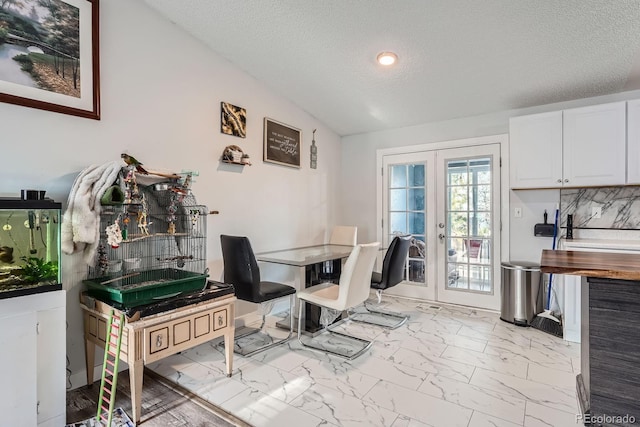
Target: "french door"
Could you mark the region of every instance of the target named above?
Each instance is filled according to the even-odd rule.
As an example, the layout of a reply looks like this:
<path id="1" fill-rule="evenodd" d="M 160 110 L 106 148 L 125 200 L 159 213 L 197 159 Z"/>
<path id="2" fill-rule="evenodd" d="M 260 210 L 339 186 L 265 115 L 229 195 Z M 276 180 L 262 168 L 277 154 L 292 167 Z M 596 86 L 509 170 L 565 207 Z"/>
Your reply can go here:
<path id="1" fill-rule="evenodd" d="M 434 226 L 436 218 L 435 213 L 435 151 L 383 156 L 383 215 L 382 226 L 383 230 L 382 243 L 383 248 L 387 248 L 395 235 L 411 234 L 412 238 L 406 268 L 404 282 L 391 288 L 386 292 L 393 295 L 432 300 L 436 299 L 435 287 L 437 266 L 435 262 L 436 253 L 433 247 L 435 241 Z"/>
<path id="2" fill-rule="evenodd" d="M 412 243 L 406 265 L 405 282 L 387 290 L 388 294 L 494 309 L 499 309 L 498 275 L 500 215 L 499 203 L 500 187 L 499 158 L 500 144 L 492 144 L 383 156 L 383 212 L 382 231 L 384 248 L 396 234 L 412 234 Z"/>

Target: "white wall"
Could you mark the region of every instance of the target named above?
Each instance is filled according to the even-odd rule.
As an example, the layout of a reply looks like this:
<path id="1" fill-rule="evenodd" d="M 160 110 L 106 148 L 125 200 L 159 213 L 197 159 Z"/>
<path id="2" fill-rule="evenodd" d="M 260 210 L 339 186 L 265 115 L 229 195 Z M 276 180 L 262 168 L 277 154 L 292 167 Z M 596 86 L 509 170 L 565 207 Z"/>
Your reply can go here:
<path id="1" fill-rule="evenodd" d="M 640 90 L 612 95 L 521 109 L 508 110 L 490 114 L 370 133 L 347 136 L 342 138 L 342 152 L 343 156 L 342 171 L 343 182 L 341 196 L 342 222 L 357 225 L 359 229 L 359 241 L 375 240 L 378 225 L 376 219 L 376 173 L 376 150 L 386 148 L 426 144 L 468 138 L 509 133 L 509 117 L 617 101 L 640 98 Z M 541 250 L 551 248 L 553 239 L 544 237 L 533 237 L 533 224 L 543 222 L 544 208 L 549 212 L 549 221 L 553 222 L 553 214 L 556 206 L 559 202 L 559 190 L 520 190 L 510 192 L 509 210 L 511 217 L 503 222 L 511 225 L 502 231 L 509 233 L 510 254 L 506 252 L 502 259 L 523 260 L 539 262 Z M 513 207 L 523 207 L 523 218 L 513 218 Z"/>
<path id="2" fill-rule="evenodd" d="M 212 279 L 219 279 L 221 272 L 220 233 L 250 236 L 255 252 L 319 243 L 325 240 L 325 230 L 337 221 L 340 161 L 340 138 L 323 124 L 214 53 L 140 1 L 111 0 L 101 2 L 101 65 L 102 121 L 97 121 L 0 103 L 0 123 L 2 127 L 2 169 L 0 173 L 0 197 L 17 196 L 22 188 L 44 189 L 51 198 L 65 203 L 74 178 L 86 166 L 119 159 L 120 152 L 127 151 L 152 169 L 180 171 L 185 168 L 200 171 L 192 187 L 198 202 L 221 212 L 208 218 L 208 256 Z M 62 257 L 63 279 L 67 293 L 67 347 L 73 387 L 83 385 L 85 372 L 81 317 L 78 300 L 86 267 L 76 255 Z M 266 116 L 302 129 L 302 169 L 296 169 L 262 162 L 263 120 Z M 220 101 L 229 102 L 247 109 L 247 139 L 220 134 Z M 219 159 L 224 147 L 231 144 L 238 145 L 251 156 L 252 166 L 221 165 Z M 312 130 L 316 128 L 319 162 L 316 171 L 308 167 Z M 293 273 L 275 269 L 273 280 L 293 280 Z"/>

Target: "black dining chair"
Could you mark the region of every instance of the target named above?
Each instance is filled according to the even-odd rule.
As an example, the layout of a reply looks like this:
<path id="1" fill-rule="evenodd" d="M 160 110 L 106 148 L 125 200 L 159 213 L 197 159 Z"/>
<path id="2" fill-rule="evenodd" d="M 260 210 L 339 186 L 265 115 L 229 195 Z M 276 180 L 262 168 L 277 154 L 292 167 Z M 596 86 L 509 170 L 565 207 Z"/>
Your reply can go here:
<path id="1" fill-rule="evenodd" d="M 400 283 L 405 279 L 406 262 L 411 242 L 411 235 L 405 236 L 395 236 L 391 242 L 388 248 L 384 258 L 381 272 L 373 272 L 371 279 L 371 288 L 376 290 L 378 304 L 381 304 L 383 291 Z M 371 320 L 372 316 L 364 316 L 352 315 L 353 320 L 377 325 L 386 327 L 390 329 L 394 329 L 402 325 L 408 320 L 409 316 L 400 313 L 368 308 L 366 301 L 363 305 L 367 312 L 362 314 L 376 314 L 386 318 L 400 319 L 398 322 L 390 325 L 388 323 Z"/>
<path id="2" fill-rule="evenodd" d="M 261 280 L 259 268 L 248 237 L 220 235 L 224 268 L 224 282 L 234 286 L 236 297 L 240 300 L 260 304 L 288 296 L 290 303 L 290 322 L 289 333 L 287 337 L 279 340 L 274 340 L 267 344 L 256 348 L 249 347 L 243 348 L 238 345 L 238 340 L 262 331 L 266 321 L 266 313 L 262 310 L 262 322 L 259 328 L 249 328 L 241 334 L 235 337 L 234 352 L 248 356 L 286 342 L 292 337 L 294 330 L 294 323 L 293 308 L 295 304 L 296 289 L 291 286 L 279 283 Z"/>

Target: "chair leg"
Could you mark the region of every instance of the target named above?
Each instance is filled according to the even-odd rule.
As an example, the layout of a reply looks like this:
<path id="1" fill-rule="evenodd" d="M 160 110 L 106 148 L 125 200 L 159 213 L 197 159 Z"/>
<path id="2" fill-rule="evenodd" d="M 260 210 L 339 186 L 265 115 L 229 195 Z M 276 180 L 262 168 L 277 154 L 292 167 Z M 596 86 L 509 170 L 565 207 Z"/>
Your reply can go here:
<path id="1" fill-rule="evenodd" d="M 266 322 L 266 315 L 264 314 L 263 313 L 262 318 L 261 325 L 258 327 L 244 327 L 241 334 L 236 334 L 234 337 L 235 340 L 246 337 L 253 334 L 261 332 Z"/>
<path id="2" fill-rule="evenodd" d="M 368 307 L 366 301 L 363 306 L 367 313 L 354 313 L 349 310 L 347 313 L 349 316 L 349 318 L 355 322 L 367 323 L 371 325 L 381 326 L 387 329 L 394 329 L 398 328 L 406 323 L 409 319 L 409 315 L 398 313 L 393 311 L 377 310 L 373 310 Z M 382 321 L 378 322 L 375 321 L 362 319 L 357 317 L 359 315 L 366 315 L 368 314 L 374 314 L 379 316 L 383 318 L 399 319 L 399 321 L 390 325 Z"/>
<path id="3" fill-rule="evenodd" d="M 302 327 L 302 320 L 303 306 L 304 302 L 300 299 L 298 306 L 299 304 L 298 317 L 298 324 L 297 333 L 298 341 L 299 341 L 301 345 L 305 346 L 305 345 L 302 341 L 301 337 Z"/>
<path id="4" fill-rule="evenodd" d="M 234 345 L 234 352 L 247 357 L 271 348 L 288 341 L 292 337 L 294 330 L 293 312 L 295 303 L 295 293 L 290 296 L 290 308 L 289 313 L 291 319 L 289 333 L 285 338 L 275 341 L 250 351 L 245 351 L 241 348 L 238 348 Z M 251 331 L 235 336 L 234 340 L 234 344 L 237 340 L 262 331 L 266 321 L 266 315 L 263 313 L 261 326 L 258 328 L 246 328 Z"/>
<path id="5" fill-rule="evenodd" d="M 299 303 L 298 330 L 298 340 L 302 346 L 329 353 L 351 360 L 355 359 L 367 351 L 372 345 L 374 342 L 332 330 L 334 328 L 343 322 L 344 319 L 339 322 L 324 328 L 319 335 L 328 334 L 339 336 L 355 341 L 362 344 L 362 348 L 352 354 L 336 351 L 315 343 L 312 338 L 307 343 L 303 342 L 301 335 L 302 333 L 302 313 L 303 303 L 305 304 L 308 302 L 300 300 Z"/>
<path id="6" fill-rule="evenodd" d="M 354 321 L 364 323 L 371 324 L 383 327 L 387 329 L 395 329 L 407 322 L 410 316 L 400 313 L 374 309 L 369 309 L 365 300 L 363 306 L 368 313 L 353 313 L 349 311 L 348 312 L 349 317 Z M 383 318 L 399 319 L 399 321 L 390 325 L 386 323 L 378 322 L 370 320 L 360 319 L 356 316 L 361 315 L 366 315 L 368 314 L 373 314 L 378 315 Z M 382 290 L 376 290 L 376 294 L 378 297 L 378 303 L 381 303 L 382 294 Z"/>

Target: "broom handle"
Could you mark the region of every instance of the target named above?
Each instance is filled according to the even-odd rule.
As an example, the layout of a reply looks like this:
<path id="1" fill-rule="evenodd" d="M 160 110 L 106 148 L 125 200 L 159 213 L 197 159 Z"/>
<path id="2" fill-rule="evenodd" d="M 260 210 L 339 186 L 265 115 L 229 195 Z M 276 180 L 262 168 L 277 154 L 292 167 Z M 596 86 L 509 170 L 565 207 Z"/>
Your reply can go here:
<path id="1" fill-rule="evenodd" d="M 557 207 L 555 212 L 554 227 L 553 240 L 552 249 L 555 250 L 556 248 L 556 244 L 557 234 L 558 222 L 559 210 Z M 549 276 L 548 292 L 547 299 L 547 305 L 546 309 L 550 311 L 550 305 L 552 289 L 552 283 L 553 273 L 550 273 Z"/>

